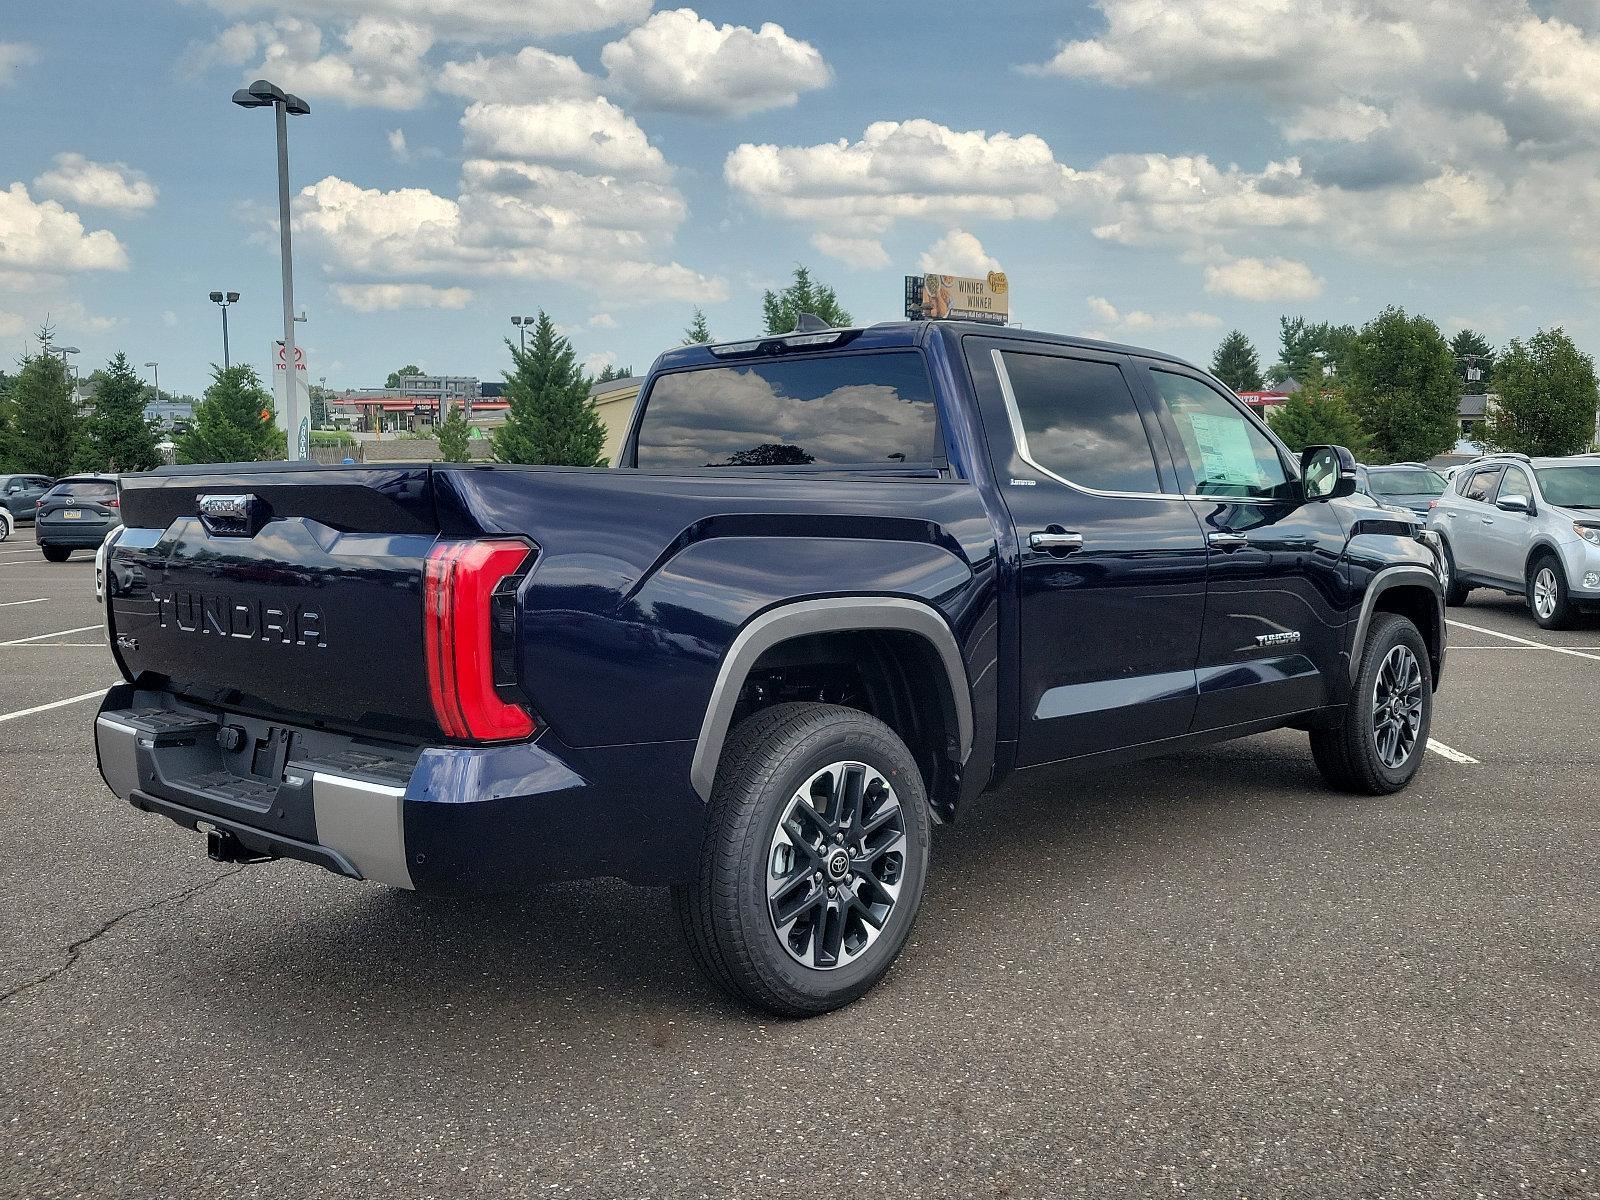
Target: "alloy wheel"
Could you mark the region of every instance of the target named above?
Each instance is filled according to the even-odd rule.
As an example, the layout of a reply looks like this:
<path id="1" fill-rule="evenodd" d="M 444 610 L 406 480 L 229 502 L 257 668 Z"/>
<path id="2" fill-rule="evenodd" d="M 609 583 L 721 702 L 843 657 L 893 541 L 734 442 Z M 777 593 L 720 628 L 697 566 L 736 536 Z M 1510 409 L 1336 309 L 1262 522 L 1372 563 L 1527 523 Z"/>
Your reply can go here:
<path id="1" fill-rule="evenodd" d="M 1535 611 L 1540 618 L 1546 620 L 1550 619 L 1556 609 L 1559 592 L 1559 585 L 1553 569 L 1548 566 L 1542 566 L 1535 576 L 1533 586 L 1533 604 Z"/>
<path id="2" fill-rule="evenodd" d="M 805 967 L 822 970 L 836 969 L 858 959 L 879 936 L 896 906 L 906 865 L 907 840 L 904 815 L 896 792 L 880 772 L 869 765 L 854 761 L 834 763 L 815 772 L 788 802 L 773 833 L 767 861 L 767 894 L 772 927 L 790 957 Z"/>
<path id="3" fill-rule="evenodd" d="M 1424 700 L 1423 676 L 1417 658 L 1408 646 L 1396 645 L 1388 652 L 1375 679 L 1373 701 L 1373 736 L 1378 757 L 1390 769 L 1399 769 L 1413 753 L 1421 731 Z"/>

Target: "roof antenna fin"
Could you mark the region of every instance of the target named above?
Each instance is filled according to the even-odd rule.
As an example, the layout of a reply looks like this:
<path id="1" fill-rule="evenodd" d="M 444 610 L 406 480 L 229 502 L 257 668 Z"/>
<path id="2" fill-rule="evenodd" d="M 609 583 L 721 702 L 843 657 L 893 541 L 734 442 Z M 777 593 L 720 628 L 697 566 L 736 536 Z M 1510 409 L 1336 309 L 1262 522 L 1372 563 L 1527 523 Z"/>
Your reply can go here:
<path id="1" fill-rule="evenodd" d="M 796 322 L 793 333 L 805 333 L 826 331 L 833 328 L 819 316 L 809 312 L 798 312 Z"/>

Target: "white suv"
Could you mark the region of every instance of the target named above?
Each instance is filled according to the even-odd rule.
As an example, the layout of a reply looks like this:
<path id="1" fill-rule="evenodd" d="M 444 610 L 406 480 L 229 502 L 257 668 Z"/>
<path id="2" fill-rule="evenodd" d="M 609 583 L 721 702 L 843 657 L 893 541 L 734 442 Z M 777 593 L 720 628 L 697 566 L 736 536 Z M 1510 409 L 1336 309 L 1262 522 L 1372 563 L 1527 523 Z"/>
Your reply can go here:
<path id="1" fill-rule="evenodd" d="M 1441 537 L 1446 603 L 1459 606 L 1473 587 L 1489 587 L 1525 596 L 1536 622 L 1543 628 L 1566 628 L 1580 609 L 1600 605 L 1600 457 L 1530 458 L 1521 454 L 1492 455 L 1460 469 L 1429 512 L 1428 525 Z"/>

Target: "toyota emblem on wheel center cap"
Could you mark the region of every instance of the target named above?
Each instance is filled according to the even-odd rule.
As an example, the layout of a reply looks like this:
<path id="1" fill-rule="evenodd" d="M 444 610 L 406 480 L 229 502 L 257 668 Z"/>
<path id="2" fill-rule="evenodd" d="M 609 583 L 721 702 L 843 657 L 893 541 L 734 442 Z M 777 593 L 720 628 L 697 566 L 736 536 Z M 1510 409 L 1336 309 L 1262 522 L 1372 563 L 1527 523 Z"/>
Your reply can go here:
<path id="1" fill-rule="evenodd" d="M 850 861 L 848 855 L 842 850 L 837 850 L 828 858 L 828 873 L 833 880 L 843 880 L 850 872 Z"/>

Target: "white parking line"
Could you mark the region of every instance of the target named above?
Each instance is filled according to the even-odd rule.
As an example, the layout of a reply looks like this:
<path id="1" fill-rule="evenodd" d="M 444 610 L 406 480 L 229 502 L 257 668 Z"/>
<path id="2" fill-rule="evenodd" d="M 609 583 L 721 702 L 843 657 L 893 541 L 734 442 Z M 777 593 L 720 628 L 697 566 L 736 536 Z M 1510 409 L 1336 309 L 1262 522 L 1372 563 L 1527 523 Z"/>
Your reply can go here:
<path id="1" fill-rule="evenodd" d="M 1446 619 L 1449 625 L 1479 633 L 1497 637 L 1524 646 L 1596 661 L 1600 661 L 1600 654 L 1589 653 L 1579 650 L 1539 642 L 1517 636 L 1451 619 Z"/>
<path id="2" fill-rule="evenodd" d="M 63 707 L 91 699 L 103 697 L 108 689 L 102 688 L 95 691 L 21 710 L 0 714 L 0 723 Z"/>
<path id="3" fill-rule="evenodd" d="M 1465 764 L 1478 764 L 1480 761 L 1433 739 L 1429 738 L 1426 744 L 1426 749 L 1454 762 Z"/>
<path id="4" fill-rule="evenodd" d="M 80 633 L 101 628 L 99 624 L 75 628 L 4 641 L 0 641 L 0 647 L 21 645 L 32 642 L 42 641 L 53 637 L 64 636 L 69 634 Z"/>
<path id="5" fill-rule="evenodd" d="M 6 607 L 32 604 L 45 602 L 49 599 L 41 597 L 33 599 L 4 602 L 0 602 L 0 607 Z"/>

